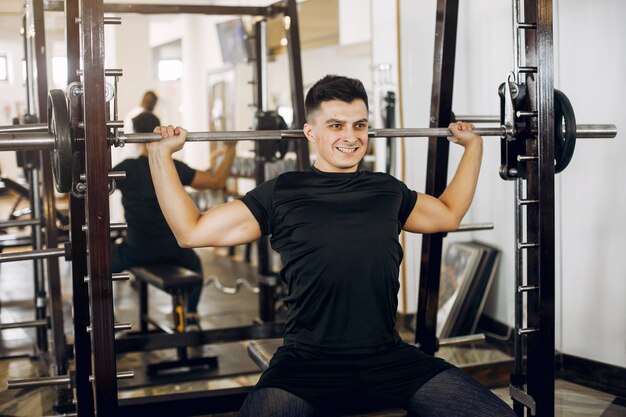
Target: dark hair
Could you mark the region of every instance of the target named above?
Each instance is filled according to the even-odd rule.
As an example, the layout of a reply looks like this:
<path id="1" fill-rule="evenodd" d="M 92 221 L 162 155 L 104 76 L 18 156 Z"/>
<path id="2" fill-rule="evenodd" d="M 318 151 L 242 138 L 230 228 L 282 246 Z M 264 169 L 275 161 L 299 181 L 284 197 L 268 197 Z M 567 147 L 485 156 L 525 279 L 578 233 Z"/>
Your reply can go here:
<path id="1" fill-rule="evenodd" d="M 157 94 L 153 91 L 147 91 L 144 95 L 141 102 L 141 106 L 145 109 L 149 111 L 153 111 L 157 103 L 158 99 Z"/>
<path id="2" fill-rule="evenodd" d="M 132 119 L 133 126 L 133 130 L 137 133 L 152 133 L 156 127 L 160 125 L 160 119 L 150 112 L 144 111 Z"/>
<path id="3" fill-rule="evenodd" d="M 305 103 L 305 109 L 307 120 L 311 113 L 317 110 L 323 102 L 334 100 L 338 100 L 350 103 L 358 99 L 362 100 L 365 104 L 366 108 L 369 109 L 367 92 L 360 80 L 343 76 L 333 75 L 327 75 L 318 81 L 311 87 L 306 96 Z"/>

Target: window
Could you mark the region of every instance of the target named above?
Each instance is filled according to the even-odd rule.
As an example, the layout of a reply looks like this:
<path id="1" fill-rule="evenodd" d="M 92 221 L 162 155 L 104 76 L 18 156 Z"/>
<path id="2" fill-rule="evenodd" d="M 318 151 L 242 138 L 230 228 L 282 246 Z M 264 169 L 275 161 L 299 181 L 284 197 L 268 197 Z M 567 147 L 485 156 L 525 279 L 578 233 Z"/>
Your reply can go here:
<path id="1" fill-rule="evenodd" d="M 52 59 L 52 72 L 53 84 L 56 86 L 65 86 L 67 83 L 67 61 L 66 57 L 54 56 Z"/>
<path id="2" fill-rule="evenodd" d="M 160 82 L 175 81 L 180 80 L 183 76 L 182 46 L 182 43 L 179 39 L 171 42 L 158 46 L 153 49 L 154 65 L 156 77 Z"/>
<path id="3" fill-rule="evenodd" d="M 160 60 L 158 63 L 158 77 L 160 81 L 170 81 L 179 80 L 182 76 L 183 67 L 182 66 L 182 61 L 178 59 L 168 59 L 164 60 Z"/>
<path id="4" fill-rule="evenodd" d="M 8 81 L 8 60 L 6 55 L 0 55 L 0 81 Z"/>

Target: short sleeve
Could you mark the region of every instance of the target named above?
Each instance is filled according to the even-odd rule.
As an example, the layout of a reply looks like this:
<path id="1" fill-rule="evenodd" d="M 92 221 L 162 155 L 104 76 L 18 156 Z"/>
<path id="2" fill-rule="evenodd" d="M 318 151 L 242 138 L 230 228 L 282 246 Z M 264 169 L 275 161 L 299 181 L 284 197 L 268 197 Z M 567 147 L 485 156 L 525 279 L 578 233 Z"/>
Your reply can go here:
<path id="1" fill-rule="evenodd" d="M 273 214 L 274 216 L 273 203 L 273 197 L 276 179 L 273 179 L 265 182 L 249 192 L 240 199 L 249 209 L 259 224 L 263 236 L 272 234 Z"/>
<path id="2" fill-rule="evenodd" d="M 174 160 L 175 167 L 179 177 L 182 185 L 187 186 L 191 184 L 196 173 L 196 170 L 190 167 L 184 163 L 178 160 Z"/>
<path id="3" fill-rule="evenodd" d="M 417 192 L 408 188 L 403 182 L 397 180 L 402 195 L 402 199 L 398 215 L 398 219 L 403 227 L 405 223 L 412 211 L 416 203 L 417 199 Z"/>

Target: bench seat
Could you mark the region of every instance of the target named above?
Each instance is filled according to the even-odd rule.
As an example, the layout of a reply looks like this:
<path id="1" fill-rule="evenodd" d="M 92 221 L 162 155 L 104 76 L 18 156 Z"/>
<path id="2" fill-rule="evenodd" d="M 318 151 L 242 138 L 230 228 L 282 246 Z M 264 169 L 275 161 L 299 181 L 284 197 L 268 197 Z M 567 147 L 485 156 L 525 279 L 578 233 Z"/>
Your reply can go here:
<path id="1" fill-rule="evenodd" d="M 147 333 L 149 322 L 169 334 L 182 333 L 187 331 L 186 323 L 187 297 L 192 288 L 203 284 L 203 278 L 201 274 L 173 264 L 154 264 L 131 268 L 130 271 L 139 285 L 139 314 L 140 332 Z M 217 357 L 188 358 L 186 347 L 178 347 L 177 352 L 178 360 L 147 365 L 148 374 L 156 374 L 178 368 L 192 370 L 198 368 L 205 368 L 209 369 L 217 367 Z M 172 295 L 172 307 L 173 329 L 166 324 L 162 324 L 150 318 L 148 312 L 148 284 Z"/>

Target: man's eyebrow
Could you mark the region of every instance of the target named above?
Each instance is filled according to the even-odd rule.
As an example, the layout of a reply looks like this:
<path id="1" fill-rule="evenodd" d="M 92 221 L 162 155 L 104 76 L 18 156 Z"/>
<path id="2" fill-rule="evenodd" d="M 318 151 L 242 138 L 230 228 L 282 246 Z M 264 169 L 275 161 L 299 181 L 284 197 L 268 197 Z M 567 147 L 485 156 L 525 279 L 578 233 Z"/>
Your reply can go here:
<path id="1" fill-rule="evenodd" d="M 326 124 L 343 124 L 348 123 L 344 120 L 334 118 L 330 118 L 325 121 Z M 367 118 L 363 118 L 354 122 L 354 124 L 357 124 L 368 123 L 368 119 Z"/>

